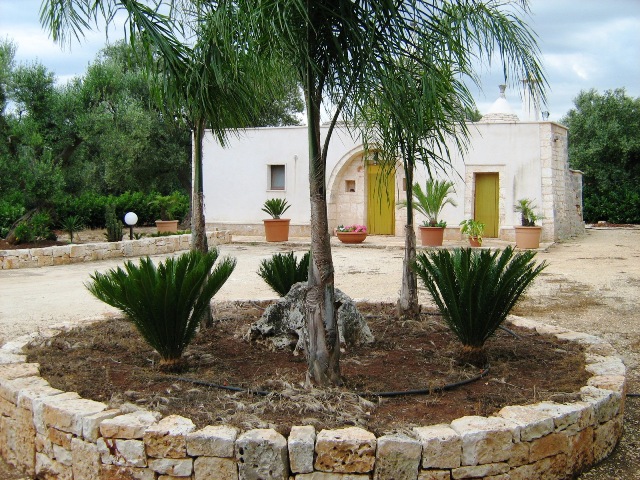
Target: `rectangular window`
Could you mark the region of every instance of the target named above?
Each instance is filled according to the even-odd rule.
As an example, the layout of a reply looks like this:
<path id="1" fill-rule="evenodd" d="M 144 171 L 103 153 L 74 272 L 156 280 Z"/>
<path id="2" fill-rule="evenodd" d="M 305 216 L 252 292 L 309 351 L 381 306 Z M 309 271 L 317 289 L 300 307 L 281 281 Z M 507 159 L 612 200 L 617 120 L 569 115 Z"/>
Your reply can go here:
<path id="1" fill-rule="evenodd" d="M 269 165 L 269 190 L 285 190 L 285 165 Z"/>

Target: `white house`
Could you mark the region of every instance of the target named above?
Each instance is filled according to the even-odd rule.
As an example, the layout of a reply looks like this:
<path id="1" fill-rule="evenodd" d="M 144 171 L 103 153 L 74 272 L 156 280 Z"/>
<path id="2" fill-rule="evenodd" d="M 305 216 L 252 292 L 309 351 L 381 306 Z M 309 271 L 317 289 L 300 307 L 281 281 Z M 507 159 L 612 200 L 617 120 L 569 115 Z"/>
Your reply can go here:
<path id="1" fill-rule="evenodd" d="M 448 224 L 446 238 L 459 238 L 458 224 L 468 217 L 486 223 L 484 236 L 514 240 L 513 225 L 519 225 L 520 215 L 513 208 L 520 198 L 532 198 L 543 216 L 543 241 L 559 240 L 580 233 L 584 228 L 582 217 L 582 173 L 568 168 L 567 130 L 564 126 L 535 118 L 521 121 L 509 106 L 502 87 L 500 96 L 480 122 L 468 124 L 471 134 L 469 148 L 464 157 L 452 146 L 452 170 L 447 175 L 455 184 L 457 207 L 446 205 L 441 216 Z M 307 128 L 302 126 L 247 129 L 239 138 L 230 140 L 228 148 L 221 148 L 208 133 L 204 143 L 204 176 L 205 214 L 207 228 L 229 229 L 233 234 L 264 235 L 262 205 L 267 198 L 283 197 L 292 205 L 285 215 L 291 219 L 291 236 L 309 235 L 310 209 L 308 171 Z M 335 129 L 327 158 L 327 194 L 329 225 L 331 230 L 341 224 L 365 224 L 372 235 L 402 235 L 406 216 L 404 208 L 397 209 L 395 205 L 405 199 L 405 179 L 401 166 L 381 182 L 379 176 L 380 167 L 365 157 L 362 143 L 342 127 Z M 424 185 L 427 177 L 426 168 L 419 166 L 413 180 Z M 418 214 L 414 224 L 419 225 L 424 219 Z M 326 134 L 328 127 L 323 127 L 322 133 Z"/>

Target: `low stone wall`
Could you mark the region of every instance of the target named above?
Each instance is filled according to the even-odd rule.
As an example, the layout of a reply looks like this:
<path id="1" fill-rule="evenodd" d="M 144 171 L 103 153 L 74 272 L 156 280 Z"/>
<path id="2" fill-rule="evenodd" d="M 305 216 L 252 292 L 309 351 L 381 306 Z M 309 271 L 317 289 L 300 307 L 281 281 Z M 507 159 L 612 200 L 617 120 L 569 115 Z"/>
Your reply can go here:
<path id="1" fill-rule="evenodd" d="M 500 480 L 559 479 L 568 478 L 609 456 L 622 434 L 625 387 L 625 367 L 611 346 L 597 337 L 543 325 L 523 319 L 512 318 L 513 323 L 583 344 L 586 348 L 587 370 L 593 375 L 580 392 L 580 401 L 567 404 L 544 402 L 523 406 L 507 406 L 491 417 L 467 416 L 449 423 L 415 428 L 412 435 L 386 435 L 376 438 L 371 432 L 354 427 L 316 432 L 312 426 L 294 426 L 288 438 L 271 429 L 259 429 L 242 432 L 228 425 L 210 426 L 197 430 L 190 419 L 177 416 L 160 417 L 156 412 L 131 409 L 110 409 L 106 404 L 81 398 L 78 394 L 54 389 L 38 373 L 38 364 L 26 363 L 20 349 L 35 335 L 6 344 L 0 352 L 0 455 L 33 478 L 65 480 L 159 480 L 182 479 L 251 480 L 260 479 L 299 480 L 434 480 L 476 478 Z"/>
<path id="2" fill-rule="evenodd" d="M 0 250 L 0 269 L 10 269 L 27 268 L 60 265 L 117 258 L 164 254 L 189 249 L 190 234 L 157 237 L 151 237 L 138 240 L 125 240 L 117 242 L 109 242 L 77 244 L 39 248 L 8 250 Z M 206 233 L 210 246 L 231 242 L 231 234 L 227 231 L 215 231 Z"/>

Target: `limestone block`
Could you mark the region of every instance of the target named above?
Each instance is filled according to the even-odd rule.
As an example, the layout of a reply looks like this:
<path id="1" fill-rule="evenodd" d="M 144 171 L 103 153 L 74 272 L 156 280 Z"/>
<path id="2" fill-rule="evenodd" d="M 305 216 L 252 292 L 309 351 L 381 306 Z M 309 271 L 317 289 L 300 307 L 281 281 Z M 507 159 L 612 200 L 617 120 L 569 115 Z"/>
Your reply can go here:
<path id="1" fill-rule="evenodd" d="M 583 402 L 576 402 L 569 404 L 560 404 L 553 402 L 539 402 L 541 403 L 531 405 L 528 407 L 547 414 L 553 417 L 554 421 L 554 427 L 555 431 L 568 430 L 570 434 L 574 433 L 591 425 L 594 420 L 594 413 L 593 408 L 589 403 Z"/>
<path id="2" fill-rule="evenodd" d="M 72 468 L 73 476 L 74 480 L 94 480 L 99 477 L 100 469 L 100 456 L 96 444 L 83 441 L 77 438 L 73 438 L 71 442 Z"/>
<path id="3" fill-rule="evenodd" d="M 49 426 L 47 436 L 52 444 L 58 445 L 70 450 L 71 446 L 71 440 L 73 437 L 73 435 L 69 433 L 63 432 L 52 427 Z"/>
<path id="4" fill-rule="evenodd" d="M 468 416 L 451 421 L 451 426 L 462 438 L 462 466 L 502 462 L 509 460 L 513 442 L 519 440 L 513 436 L 517 435 L 517 425 L 509 420 L 497 417 L 488 417 Z"/>
<path id="5" fill-rule="evenodd" d="M 569 437 L 563 432 L 556 433 L 552 433 L 531 442 L 530 451 L 530 459 L 532 463 L 543 458 L 554 456 L 563 453 L 568 454 L 570 451 L 570 446 Z"/>
<path id="6" fill-rule="evenodd" d="M 46 426 L 53 426 L 59 430 L 71 433 L 77 436 L 82 436 L 82 423 L 84 417 L 103 411 L 107 409 L 107 405 L 101 402 L 81 398 L 77 399 L 59 400 L 60 396 L 51 397 L 56 401 L 43 401 L 43 419 Z"/>
<path id="7" fill-rule="evenodd" d="M 41 377 L 37 376 L 31 376 L 27 377 L 23 377 L 11 380 L 0 379 L 0 398 L 17 405 L 18 403 L 18 394 L 23 389 L 35 386 L 48 386 L 48 382 Z M 0 352 L 0 363 L 2 363 L 2 358 L 8 356 L 20 357 L 20 355 L 8 354 Z"/>
<path id="8" fill-rule="evenodd" d="M 451 480 L 451 474 L 449 470 L 423 470 L 418 474 L 417 480 Z"/>
<path id="9" fill-rule="evenodd" d="M 592 377 L 588 379 L 587 385 L 597 388 L 607 390 L 611 390 L 620 393 L 622 396 L 626 394 L 626 379 L 624 376 L 614 375 L 597 375 Z"/>
<path id="10" fill-rule="evenodd" d="M 191 456 L 225 457 L 230 458 L 234 456 L 235 443 L 238 433 L 237 428 L 226 426 L 206 426 L 205 428 L 189 433 L 186 437 L 187 453 Z"/>
<path id="11" fill-rule="evenodd" d="M 510 470 L 510 466 L 506 463 L 493 463 L 491 464 L 485 464 L 481 465 L 460 467 L 452 470 L 451 475 L 452 479 L 482 478 L 483 478 L 506 473 Z"/>
<path id="12" fill-rule="evenodd" d="M 120 466 L 143 467 L 147 467 L 147 460 L 143 440 L 99 438 L 96 444 L 101 457 L 102 463 Z"/>
<path id="13" fill-rule="evenodd" d="M 564 453 L 553 457 L 548 457 L 533 463 L 519 467 L 510 470 L 509 475 L 510 480 L 530 480 L 534 479 L 555 480 L 565 480 L 568 476 L 568 468 L 567 457 Z"/>
<path id="14" fill-rule="evenodd" d="M 141 410 L 104 420 L 100 425 L 100 432 L 103 437 L 109 438 L 132 439 L 142 439 L 147 428 L 156 423 L 159 418 L 159 414 L 149 411 Z"/>
<path id="15" fill-rule="evenodd" d="M 529 463 L 530 453 L 530 442 L 520 442 L 512 444 L 510 453 L 509 454 L 509 458 L 507 462 L 511 467 L 524 465 Z"/>
<path id="16" fill-rule="evenodd" d="M 163 458 L 157 459 L 149 459 L 149 468 L 157 473 L 167 475 L 172 475 L 178 477 L 190 477 L 193 470 L 193 459 L 189 458 L 179 459 L 173 459 Z"/>
<path id="17" fill-rule="evenodd" d="M 374 434 L 358 427 L 351 427 L 335 430 L 323 430 L 317 435 L 315 468 L 319 471 L 345 473 L 366 473 L 373 470 L 375 461 L 376 441 Z"/>
<path id="18" fill-rule="evenodd" d="M 594 464 L 594 429 L 590 426 L 576 434 L 569 437 L 571 453 L 568 458 L 569 466 L 571 472 L 581 472 L 590 466 Z"/>
<path id="19" fill-rule="evenodd" d="M 309 473 L 313 471 L 313 461 L 316 436 L 315 428 L 312 426 L 292 426 L 288 441 L 288 449 L 290 468 L 293 473 Z"/>
<path id="20" fill-rule="evenodd" d="M 617 357 L 612 357 L 612 359 L 606 361 L 595 363 L 586 364 L 585 369 L 586 371 L 595 375 L 611 375 L 624 376 L 626 372 L 626 368 L 621 359 Z"/>
<path id="21" fill-rule="evenodd" d="M 209 457 L 202 456 L 195 459 L 194 464 L 194 480 L 209 480 L 214 478 L 218 480 L 238 480 L 238 468 L 234 459 L 229 458 Z"/>
<path id="22" fill-rule="evenodd" d="M 36 257 L 37 265 L 38 267 L 51 266 L 55 263 L 54 262 L 53 255 L 39 255 Z"/>
<path id="23" fill-rule="evenodd" d="M 53 457 L 53 445 L 46 435 L 41 434 L 37 433 L 34 439 L 35 451 L 38 453 L 42 453 L 50 457 Z"/>
<path id="24" fill-rule="evenodd" d="M 17 460 L 15 450 L 16 442 L 15 431 L 16 424 L 15 420 L 9 417 L 3 416 L 0 415 L 0 454 L 8 463 L 15 464 Z"/>
<path id="25" fill-rule="evenodd" d="M 185 477 L 181 477 L 170 475 L 159 475 L 156 480 L 191 480 L 194 478 L 191 476 Z M 216 479 L 219 477 L 215 477 Z"/>
<path id="26" fill-rule="evenodd" d="M 35 470 L 37 478 L 41 480 L 73 480 L 73 476 L 71 467 L 66 466 L 56 461 L 41 453 L 36 453 Z"/>
<path id="27" fill-rule="evenodd" d="M 71 467 L 72 465 L 72 458 L 71 451 L 64 448 L 64 447 L 54 444 L 53 443 L 53 448 L 54 456 L 55 460 L 59 462 L 64 465 Z"/>
<path id="28" fill-rule="evenodd" d="M 9 364 L 4 364 L 0 365 L 0 379 L 9 380 L 25 377 L 39 376 L 39 364 L 35 363 L 11 363 Z"/>
<path id="29" fill-rule="evenodd" d="M 461 466 L 462 444 L 462 438 L 447 424 L 439 424 L 431 426 L 414 428 L 416 434 L 422 445 L 422 468 L 429 468 L 440 469 L 449 468 L 455 468 Z"/>
<path id="30" fill-rule="evenodd" d="M 585 346 L 585 353 L 588 354 L 598 355 L 605 356 L 610 356 L 618 354 L 612 345 L 606 342 L 595 344 L 589 344 Z"/>
<path id="31" fill-rule="evenodd" d="M 620 392 L 613 392 L 615 391 L 601 389 L 590 386 L 585 386 L 580 389 L 581 399 L 586 402 L 590 403 L 593 407 L 595 419 L 598 423 L 604 423 L 615 417 L 620 411 L 622 399 Z"/>
<path id="32" fill-rule="evenodd" d="M 246 432 L 239 436 L 236 442 L 236 457 L 239 469 L 239 478 L 244 480 L 273 479 L 288 480 L 288 455 L 286 439 L 273 429 L 255 429 Z"/>
<path id="33" fill-rule="evenodd" d="M 33 423 L 33 419 L 32 412 L 22 408 L 18 408 L 16 412 L 15 423 L 15 453 L 19 467 L 28 475 L 35 476 L 35 438 L 36 432 Z"/>
<path id="34" fill-rule="evenodd" d="M 161 420 L 157 423 L 148 427 L 144 434 L 144 442 L 146 446 L 146 451 L 148 456 L 158 458 L 184 458 L 187 454 L 187 449 L 186 440 L 187 434 L 195 431 L 195 425 L 190 419 L 176 415 L 170 415 Z"/>
<path id="35" fill-rule="evenodd" d="M 0 364 L 4 364 L 25 363 L 26 361 L 26 355 L 12 353 L 0 351 Z"/>
<path id="36" fill-rule="evenodd" d="M 0 398 L 0 416 L 11 417 L 11 418 L 15 417 L 16 413 L 17 412 L 15 412 L 18 407 L 14 404 L 2 398 Z"/>
<path id="37" fill-rule="evenodd" d="M 45 419 L 44 413 L 45 405 L 51 405 L 59 402 L 63 403 L 67 401 L 80 399 L 80 396 L 75 392 L 67 392 L 56 395 L 31 398 L 31 406 L 33 410 L 33 421 L 37 432 L 44 435 L 48 435 L 48 426 Z M 19 395 L 19 405 L 23 396 Z"/>
<path id="38" fill-rule="evenodd" d="M 570 331 L 565 328 L 557 326 L 545 324 L 543 324 L 536 327 L 536 332 L 541 335 L 558 335 L 562 333 L 567 333 Z"/>
<path id="39" fill-rule="evenodd" d="M 18 392 L 17 405 L 21 408 L 31 411 L 33 411 L 33 404 L 34 400 L 45 397 L 50 397 L 62 394 L 68 392 L 63 392 L 62 390 L 56 389 L 48 385 L 36 386 L 35 385 L 30 387 L 22 389 Z"/>
<path id="40" fill-rule="evenodd" d="M 100 465 L 100 473 L 99 480 L 156 480 L 155 472 L 147 468 L 124 467 L 111 465 Z"/>
<path id="41" fill-rule="evenodd" d="M 554 431 L 554 423 L 553 419 L 549 414 L 523 406 L 506 406 L 498 412 L 498 416 L 514 422 L 517 426 L 521 441 L 530 441 L 548 434 Z"/>
<path id="42" fill-rule="evenodd" d="M 622 416 L 620 415 L 612 420 L 598 426 L 594 431 L 594 442 L 593 449 L 595 462 L 599 462 L 609 455 L 617 444 L 622 434 Z"/>
<path id="43" fill-rule="evenodd" d="M 100 431 L 99 428 L 102 421 L 108 419 L 114 418 L 120 414 L 119 409 L 109 409 L 90 415 L 83 417 L 82 422 L 82 435 L 85 439 L 95 443 L 100 435 Z"/>
<path id="44" fill-rule="evenodd" d="M 377 446 L 374 477 L 375 480 L 384 480 L 392 478 L 395 480 L 415 480 L 420 464 L 422 457 L 422 447 L 420 442 L 405 435 L 385 435 L 377 439 Z"/>
<path id="45" fill-rule="evenodd" d="M 317 472 L 299 474 L 295 476 L 295 480 L 368 480 L 370 479 L 369 475 L 363 474 L 353 474 L 335 473 Z"/>

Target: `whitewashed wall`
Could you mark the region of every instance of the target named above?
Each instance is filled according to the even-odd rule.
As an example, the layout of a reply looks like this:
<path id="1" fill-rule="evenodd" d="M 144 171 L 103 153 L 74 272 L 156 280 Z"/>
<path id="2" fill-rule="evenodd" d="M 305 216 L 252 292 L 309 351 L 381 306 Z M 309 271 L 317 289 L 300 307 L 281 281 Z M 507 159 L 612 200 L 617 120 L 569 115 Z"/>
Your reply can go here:
<path id="1" fill-rule="evenodd" d="M 485 172 L 498 172 L 500 184 L 499 209 L 500 238 L 513 240 L 513 226 L 519 224 L 520 216 L 513 208 L 519 198 L 532 198 L 544 216 L 543 239 L 550 240 L 576 235 L 582 227 L 581 205 L 574 175 L 568 169 L 565 127 L 549 122 L 514 122 L 510 123 L 470 123 L 471 141 L 464 157 L 452 148 L 452 170 L 447 174 L 455 183 L 457 207 L 446 206 L 441 217 L 450 225 L 449 237 L 455 234 L 460 220 L 473 217 L 474 174 Z M 285 215 L 291 219 L 292 236 L 308 234 L 310 211 L 308 187 L 307 127 L 251 128 L 229 142 L 228 148 L 221 148 L 208 133 L 204 145 L 204 167 L 205 215 L 208 226 L 229 229 L 236 234 L 263 235 L 262 220 L 268 216 L 260 210 L 266 198 L 285 197 L 292 206 Z M 366 223 L 366 176 L 362 158 L 362 145 L 343 128 L 337 128 L 332 139 L 327 160 L 328 213 L 330 229 L 341 223 Z M 268 168 L 269 164 L 284 164 L 286 168 L 286 189 L 282 191 L 268 191 Z M 396 235 L 402 235 L 405 218 L 404 208 L 396 211 Z M 404 173 L 400 170 L 396 176 L 396 202 L 404 197 L 402 189 Z M 426 169 L 420 166 L 414 180 L 424 184 L 427 177 Z M 356 192 L 345 192 L 345 180 L 355 180 Z M 417 216 L 416 225 L 424 219 Z"/>

